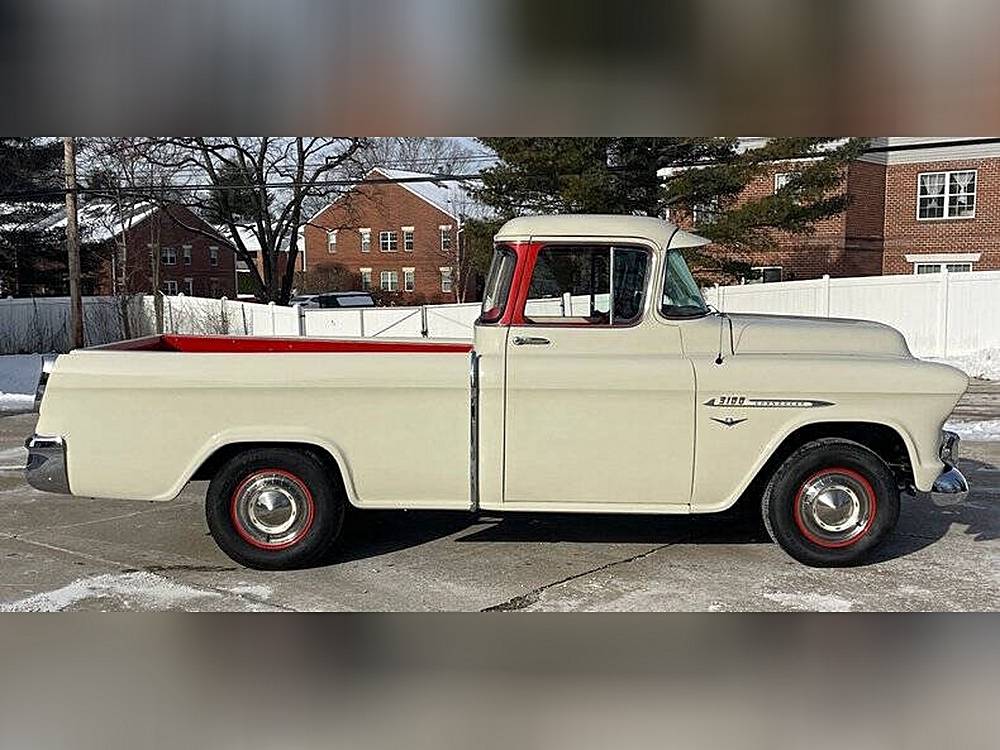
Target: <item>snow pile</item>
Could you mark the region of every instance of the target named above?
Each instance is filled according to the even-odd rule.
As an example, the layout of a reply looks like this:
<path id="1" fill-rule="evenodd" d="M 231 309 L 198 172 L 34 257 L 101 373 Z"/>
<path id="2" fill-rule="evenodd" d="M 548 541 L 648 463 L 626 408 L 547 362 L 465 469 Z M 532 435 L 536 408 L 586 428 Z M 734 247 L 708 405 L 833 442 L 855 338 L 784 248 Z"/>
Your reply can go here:
<path id="1" fill-rule="evenodd" d="M 1000 419 L 976 421 L 950 421 L 946 423 L 944 428 L 958 434 L 962 439 L 974 441 L 1000 441 Z"/>
<path id="2" fill-rule="evenodd" d="M 932 361 L 942 362 L 956 367 L 962 370 L 970 377 L 992 380 L 1000 380 L 1000 347 L 981 350 L 970 354 L 950 356 L 946 358 L 932 358 Z"/>
<path id="3" fill-rule="evenodd" d="M 61 588 L 9 602 L 0 602 L 0 612 L 60 612 L 88 600 L 100 599 L 123 609 L 170 609 L 183 607 L 194 600 L 209 597 L 217 597 L 221 594 L 176 583 L 166 578 L 147 572 L 139 571 L 121 574 L 105 574 L 76 580 Z"/>
<path id="4" fill-rule="evenodd" d="M 0 356 L 0 415 L 5 414 L 30 412 L 33 408 L 34 400 L 42 369 L 42 356 L 37 354 L 15 355 Z"/>

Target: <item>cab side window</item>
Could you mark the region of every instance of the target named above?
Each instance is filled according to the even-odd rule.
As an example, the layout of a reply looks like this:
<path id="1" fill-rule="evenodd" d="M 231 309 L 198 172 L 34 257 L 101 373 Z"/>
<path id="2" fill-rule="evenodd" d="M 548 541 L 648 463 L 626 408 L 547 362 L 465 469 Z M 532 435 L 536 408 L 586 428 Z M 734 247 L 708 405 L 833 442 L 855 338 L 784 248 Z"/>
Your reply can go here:
<path id="1" fill-rule="evenodd" d="M 600 246 L 552 245 L 543 248 L 539 251 L 533 272 L 524 313 L 526 323 L 540 325 L 587 325 L 598 326 L 625 325 L 635 322 L 641 314 L 649 255 L 647 251 L 639 248 Z"/>

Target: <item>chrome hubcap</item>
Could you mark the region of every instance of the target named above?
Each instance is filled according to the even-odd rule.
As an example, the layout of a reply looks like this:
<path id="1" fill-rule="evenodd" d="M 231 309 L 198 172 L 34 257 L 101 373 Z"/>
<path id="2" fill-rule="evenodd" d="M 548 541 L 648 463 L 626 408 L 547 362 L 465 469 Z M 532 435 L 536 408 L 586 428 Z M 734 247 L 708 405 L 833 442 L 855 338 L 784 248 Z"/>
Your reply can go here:
<path id="1" fill-rule="evenodd" d="M 309 502 L 306 491 L 298 482 L 282 474 L 262 473 L 251 478 L 241 486 L 235 499 L 234 510 L 242 529 L 254 539 L 264 545 L 276 546 L 288 543 L 303 533 L 309 521 Z"/>
<path id="2" fill-rule="evenodd" d="M 845 542 L 861 534 L 868 524 L 872 510 L 872 499 L 864 484 L 856 478 L 847 474 L 830 472 L 804 483 L 799 496 L 800 516 L 807 530 L 813 535 L 826 542 L 835 543 Z"/>

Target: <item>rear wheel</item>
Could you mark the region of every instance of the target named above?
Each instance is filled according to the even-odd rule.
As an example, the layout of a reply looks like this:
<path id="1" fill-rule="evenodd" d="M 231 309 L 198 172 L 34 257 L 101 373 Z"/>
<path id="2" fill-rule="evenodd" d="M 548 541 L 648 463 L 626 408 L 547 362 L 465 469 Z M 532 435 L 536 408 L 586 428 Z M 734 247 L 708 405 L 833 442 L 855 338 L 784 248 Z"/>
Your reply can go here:
<path id="1" fill-rule="evenodd" d="M 320 562 L 329 554 L 341 531 L 346 503 L 339 482 L 331 476 L 329 468 L 313 452 L 288 448 L 248 449 L 233 457 L 222 466 L 211 481 L 206 500 L 206 519 L 212 536 L 223 551 L 235 561 L 247 567 L 276 570 L 306 567 Z"/>
<path id="2" fill-rule="evenodd" d="M 770 536 L 792 557 L 808 565 L 823 567 L 846 566 L 860 562 L 880 543 L 896 524 L 899 512 L 899 492 L 891 469 L 874 453 L 861 445 L 845 440 L 832 439 L 809 442 L 790 455 L 774 473 L 764 492 L 762 507 L 764 522 Z"/>

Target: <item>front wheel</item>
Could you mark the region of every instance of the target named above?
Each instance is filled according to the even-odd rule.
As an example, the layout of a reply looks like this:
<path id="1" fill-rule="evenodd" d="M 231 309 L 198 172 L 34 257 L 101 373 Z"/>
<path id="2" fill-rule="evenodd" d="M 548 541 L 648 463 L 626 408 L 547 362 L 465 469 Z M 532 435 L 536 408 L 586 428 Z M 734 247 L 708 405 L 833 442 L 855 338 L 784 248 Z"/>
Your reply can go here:
<path id="1" fill-rule="evenodd" d="M 830 439 L 811 442 L 798 449 L 781 464 L 764 490 L 762 508 L 764 523 L 772 539 L 796 560 L 811 566 L 824 567 L 849 566 L 859 562 L 881 543 L 897 522 L 900 507 L 899 492 L 892 471 L 876 454 L 859 444 L 844 440 Z"/>
<path id="2" fill-rule="evenodd" d="M 250 568 L 276 570 L 306 567 L 320 562 L 327 556 L 340 533 L 346 504 L 339 483 L 330 476 L 329 468 L 311 452 L 286 448 L 258 448 L 239 453 L 224 464 L 211 481 L 206 498 L 206 518 L 211 534 L 221 549 L 236 562 Z"/>

